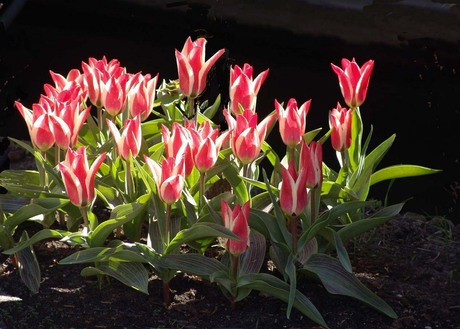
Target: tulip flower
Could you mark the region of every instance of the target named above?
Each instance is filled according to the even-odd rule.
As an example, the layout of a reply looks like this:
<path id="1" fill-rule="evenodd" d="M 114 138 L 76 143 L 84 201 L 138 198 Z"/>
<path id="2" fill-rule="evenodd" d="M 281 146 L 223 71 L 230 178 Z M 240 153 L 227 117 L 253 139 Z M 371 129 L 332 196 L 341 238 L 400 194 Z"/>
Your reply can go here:
<path id="1" fill-rule="evenodd" d="M 234 256 L 239 256 L 248 249 L 249 243 L 249 234 L 250 230 L 248 224 L 250 208 L 250 201 L 248 201 L 242 206 L 238 204 L 234 206 L 233 212 L 224 199 L 222 199 L 221 203 L 222 219 L 223 217 L 224 226 L 235 234 L 239 237 L 240 241 L 232 240 L 231 239 L 227 240 L 227 250 Z"/>
<path id="2" fill-rule="evenodd" d="M 136 116 L 135 118 L 125 120 L 122 134 L 121 135 L 118 129 L 114 123 L 108 119 L 106 119 L 107 124 L 111 132 L 117 146 L 118 154 L 123 160 L 128 161 L 130 156 L 135 157 L 137 156 L 140 150 L 142 138 L 142 133 L 140 123 L 140 117 Z"/>
<path id="3" fill-rule="evenodd" d="M 332 109 L 330 116 L 330 127 L 332 128 L 331 135 L 331 143 L 333 147 L 337 152 L 341 152 L 349 148 L 352 140 L 351 136 L 352 114 L 352 109 L 342 108 L 339 103 L 338 103 L 336 108 Z"/>
<path id="4" fill-rule="evenodd" d="M 67 144 L 67 146 L 70 137 L 70 133 L 69 129 L 63 120 L 55 116 L 39 103 L 33 104 L 33 111 L 23 106 L 20 102 L 16 101 L 15 105 L 23 117 L 27 125 L 32 143 L 34 147 L 42 152 L 45 152 L 51 148 L 56 142 L 57 137 L 60 146 Z"/>
<path id="5" fill-rule="evenodd" d="M 145 154 L 144 159 L 153 176 L 157 186 L 157 191 L 161 200 L 168 205 L 171 205 L 180 199 L 185 183 L 185 169 L 183 153 L 184 149 L 181 149 L 176 157 L 169 157 L 164 159 L 161 166 L 156 162 L 147 156 Z"/>
<path id="6" fill-rule="evenodd" d="M 288 168 L 281 166 L 282 174 L 282 182 L 280 188 L 280 206 L 283 211 L 290 216 L 296 216 L 300 215 L 307 205 L 307 172 L 311 169 L 305 166 L 305 162 L 301 161 L 297 172 L 293 158 L 289 163 Z"/>
<path id="7" fill-rule="evenodd" d="M 281 137 L 285 145 L 292 148 L 299 144 L 302 140 L 304 133 L 305 135 L 306 118 L 310 106 L 311 100 L 307 101 L 298 108 L 297 103 L 295 99 L 291 98 L 288 102 L 286 109 L 284 109 L 282 105 L 275 99 L 275 108 L 277 112 L 279 123 L 279 128 Z"/>
<path id="8" fill-rule="evenodd" d="M 300 158 L 301 166 L 307 168 L 306 186 L 311 189 L 320 186 L 322 183 L 323 178 L 322 173 L 322 144 L 312 141 L 309 146 L 305 141 L 301 143 Z"/>
<path id="9" fill-rule="evenodd" d="M 204 90 L 206 86 L 206 81 L 208 73 L 211 68 L 222 54 L 224 53 L 224 49 L 221 49 L 209 59 L 205 62 L 205 53 L 206 39 L 200 38 L 193 42 L 190 37 L 188 37 L 181 52 L 176 49 L 175 53 L 179 79 L 180 88 L 184 95 L 194 98 L 200 95 Z"/>
<path id="10" fill-rule="evenodd" d="M 67 149 L 65 160 L 57 165 L 61 173 L 67 194 L 71 202 L 78 207 L 82 208 L 92 203 L 95 197 L 94 183 L 96 174 L 99 168 L 106 157 L 106 153 L 103 153 L 96 158 L 90 167 L 87 159 L 86 148 L 82 146 L 75 151 L 71 149 Z"/>
<path id="11" fill-rule="evenodd" d="M 257 114 L 249 110 L 245 110 L 243 114 L 236 116 L 236 119 L 232 117 L 228 110 L 223 112 L 229 127 L 232 131 L 231 136 L 231 141 L 233 152 L 243 165 L 249 164 L 259 156 L 263 142 L 264 142 L 268 128 L 273 124 L 276 118 L 274 113 L 269 115 L 261 122 L 257 124 L 258 117 Z"/>
<path id="12" fill-rule="evenodd" d="M 192 151 L 195 167 L 202 173 L 206 172 L 212 168 L 216 162 L 218 157 L 218 154 L 223 144 L 229 135 L 229 131 L 225 132 L 219 136 L 219 129 L 213 129 L 209 121 L 205 121 L 201 124 L 199 129 L 192 127 L 188 127 L 193 141 L 192 144 Z"/>
<path id="13" fill-rule="evenodd" d="M 230 69 L 230 89 L 229 93 L 230 101 L 230 109 L 234 115 L 241 114 L 242 112 L 240 108 L 241 106 L 244 110 L 248 109 L 255 112 L 257 95 L 263 82 L 264 82 L 268 74 L 269 69 L 262 72 L 253 80 L 253 68 L 250 64 L 245 63 L 242 69 L 237 65 Z"/>
<path id="14" fill-rule="evenodd" d="M 173 157 L 183 148 L 183 153 L 185 165 L 185 175 L 188 176 L 192 172 L 194 164 L 193 160 L 192 149 L 192 145 L 193 141 L 190 134 L 189 130 L 185 128 L 175 121 L 172 125 L 172 131 L 170 132 L 168 128 L 164 125 L 162 125 L 162 136 L 165 147 L 166 158 Z"/>
<path id="15" fill-rule="evenodd" d="M 126 101 L 126 85 L 128 77 L 126 73 L 117 78 L 113 76 L 110 77 L 107 82 L 100 82 L 100 95 L 101 103 L 107 113 L 108 112 L 112 117 L 116 116 L 124 110 Z"/>
<path id="16" fill-rule="evenodd" d="M 114 59 L 108 62 L 105 56 L 100 60 L 90 57 L 88 63 L 82 62 L 82 69 L 84 73 L 84 82 L 86 86 L 88 92 L 88 96 L 92 104 L 97 107 L 102 107 L 100 87 L 101 82 L 107 82 L 111 76 L 117 78 L 126 70 L 121 67 L 118 60 Z"/>
<path id="17" fill-rule="evenodd" d="M 374 61 L 370 60 L 363 64 L 364 65 L 360 68 L 353 57 L 352 61 L 343 58 L 341 62 L 341 68 L 331 63 L 331 67 L 338 77 L 341 90 L 343 96 L 346 104 L 351 108 L 359 107 L 365 100 L 370 78 L 374 65 Z"/>
<path id="18" fill-rule="evenodd" d="M 157 83 L 158 79 L 158 73 L 155 77 L 151 78 L 149 74 L 144 76 L 139 74 L 139 80 L 131 86 L 127 93 L 128 99 L 128 105 L 130 116 L 133 117 L 140 115 L 141 122 L 144 122 L 149 116 L 151 112 L 154 105 L 156 88 Z"/>

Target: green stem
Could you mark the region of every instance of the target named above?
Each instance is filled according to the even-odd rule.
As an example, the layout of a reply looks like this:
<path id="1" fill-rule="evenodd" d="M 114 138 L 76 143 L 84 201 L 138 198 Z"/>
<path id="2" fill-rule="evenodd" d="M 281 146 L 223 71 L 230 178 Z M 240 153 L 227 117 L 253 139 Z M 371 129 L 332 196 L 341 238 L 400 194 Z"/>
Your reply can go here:
<path id="1" fill-rule="evenodd" d="M 164 306 L 166 307 L 170 305 L 170 292 L 169 281 L 165 281 L 164 279 L 163 284 L 163 290 L 162 288 L 163 300 Z"/>
<path id="2" fill-rule="evenodd" d="M 292 147 L 288 146 L 287 154 L 288 156 L 288 162 L 292 160 L 294 160 L 295 156 L 295 147 Z"/>
<path id="3" fill-rule="evenodd" d="M 165 241 L 166 242 L 165 245 L 168 245 L 170 241 L 170 223 L 171 209 L 171 205 L 167 204 L 166 208 L 165 229 L 164 235 Z"/>
<path id="4" fill-rule="evenodd" d="M 297 216 L 291 216 L 288 220 L 289 230 L 292 236 L 292 246 L 293 254 L 297 254 L 298 235 L 297 232 Z"/>
<path id="5" fill-rule="evenodd" d="M 315 222 L 317 214 L 316 199 L 316 188 L 310 190 L 310 209 L 311 211 L 310 224 L 312 224 Z"/>
<path id="6" fill-rule="evenodd" d="M 40 182 L 44 187 L 47 191 L 48 189 L 49 182 L 48 180 L 48 176 L 45 169 L 45 162 L 47 161 L 47 157 L 46 152 L 42 152 L 43 162 L 40 164 L 39 168 Z"/>
<path id="7" fill-rule="evenodd" d="M 200 172 L 199 187 L 199 196 L 198 213 L 202 210 L 205 203 L 204 197 L 205 190 L 206 172 Z"/>
<path id="8" fill-rule="evenodd" d="M 195 115 L 195 98 L 193 97 L 189 97 L 188 102 L 188 117 L 189 119 L 193 119 L 195 122 L 196 124 L 197 120 L 197 115 Z"/>
<path id="9" fill-rule="evenodd" d="M 97 115 L 98 127 L 100 131 L 101 133 L 103 128 L 102 117 L 103 117 L 102 112 L 102 107 L 97 107 Z"/>
<path id="10" fill-rule="evenodd" d="M 87 208 L 85 207 L 80 207 L 80 211 L 82 215 L 83 219 L 83 232 L 86 234 L 88 231 L 89 224 L 88 217 Z"/>
<path id="11" fill-rule="evenodd" d="M 135 191 L 134 190 L 134 183 L 132 175 L 131 162 L 131 158 L 129 158 L 126 162 L 125 181 L 125 187 L 129 197 L 130 201 L 133 201 Z"/>

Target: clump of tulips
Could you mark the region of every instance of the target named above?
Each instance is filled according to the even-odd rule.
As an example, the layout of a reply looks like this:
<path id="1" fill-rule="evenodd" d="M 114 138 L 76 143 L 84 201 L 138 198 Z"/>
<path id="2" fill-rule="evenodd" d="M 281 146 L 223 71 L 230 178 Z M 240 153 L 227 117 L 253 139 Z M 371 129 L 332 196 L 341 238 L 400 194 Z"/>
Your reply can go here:
<path id="1" fill-rule="evenodd" d="M 220 50 L 206 61 L 206 39 L 193 40 L 188 38 L 181 52 L 175 51 L 179 79 L 159 82 L 159 75 L 131 73 L 116 60 L 91 58 L 65 76 L 50 71 L 53 84 L 45 84 L 44 93 L 30 109 L 20 102 L 15 105 L 24 118 L 29 130 L 32 147 L 18 140 L 11 139 L 32 153 L 37 161 L 37 170 L 21 174 L 9 169 L 0 174 L 0 183 L 12 194 L 30 201 L 15 213 L 2 213 L 0 242 L 4 253 L 19 260 L 24 281 L 33 292 L 38 292 L 40 275 L 32 249 L 34 244 L 42 239 L 54 238 L 79 247 L 73 255 L 61 260 L 60 264 L 89 263 L 81 275 L 97 275 L 100 281 L 112 277 L 137 290 L 147 294 L 149 275 L 154 274 L 163 281 L 163 299 L 166 306 L 170 301 L 169 281 L 181 270 L 199 276 L 216 284 L 234 306 L 254 289 L 270 294 L 287 302 L 287 317 L 294 306 L 317 324 L 328 327 L 319 311 L 297 287 L 298 275 L 304 273 L 317 278 L 330 293 L 347 295 L 362 301 L 391 317 L 397 317 L 391 307 L 365 287 L 354 275 L 346 250 L 347 242 L 362 233 L 384 223 L 400 212 L 403 204 L 387 206 L 369 215 L 364 209 L 372 203 L 367 198 L 370 186 L 384 180 L 433 173 L 432 169 L 411 165 L 401 165 L 378 169 L 379 163 L 392 144 L 394 135 L 372 150 L 368 151 L 369 137 L 364 142 L 360 106 L 364 103 L 374 63 L 371 59 L 361 67 L 353 60 L 342 59 L 341 67 L 332 64 L 347 108 L 338 104 L 329 111 L 330 126 L 320 137 L 321 129 L 306 132 L 306 117 L 312 108 L 310 99 L 299 105 L 293 97 L 286 102 L 274 100 L 274 107 L 267 116 L 256 110 L 257 95 L 269 73 L 267 69 L 254 78 L 251 64 L 235 65 L 229 72 L 230 99 L 222 111 L 229 128 L 222 132 L 212 119 L 220 107 L 220 98 L 202 100 L 209 71 L 224 51 Z M 32 237 L 24 236 L 17 243 L 12 237 L 17 226 L 32 217 L 43 225 L 43 229 Z M 267 137 L 277 123 L 286 154 L 276 154 L 267 142 Z M 323 154 L 330 145 L 336 151 L 340 170 L 336 171 L 323 162 Z M 100 218 L 93 212 L 95 203 L 108 209 L 109 218 Z M 267 159 L 274 168 L 269 175 L 259 167 L 262 159 Z M 276 272 L 261 271 L 268 257 L 273 262 Z M 206 256 L 209 249 L 217 249 L 218 258 Z"/>

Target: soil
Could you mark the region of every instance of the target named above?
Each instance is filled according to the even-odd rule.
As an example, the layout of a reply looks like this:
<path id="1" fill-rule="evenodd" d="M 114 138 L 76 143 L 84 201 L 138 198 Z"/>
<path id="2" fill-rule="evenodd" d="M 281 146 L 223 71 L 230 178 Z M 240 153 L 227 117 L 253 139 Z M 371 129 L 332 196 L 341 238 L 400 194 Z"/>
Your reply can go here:
<path id="1" fill-rule="evenodd" d="M 17 270 L 13 266 L 10 260 L 2 256 L 0 270 L 0 328 L 228 328 L 320 328 L 296 310 L 292 312 L 290 319 L 286 319 L 286 303 L 254 292 L 232 309 L 216 285 L 182 273 L 171 281 L 172 304 L 166 308 L 162 304 L 161 281 L 152 275 L 149 285 L 149 295 L 138 292 L 112 279 L 108 286 L 100 288 L 94 279 L 80 276 L 81 266 L 58 265 L 58 261 L 76 251 L 65 244 L 50 240 L 36 245 L 35 251 L 41 267 L 42 277 L 40 293 L 32 295 L 22 283 Z M 354 272 L 364 284 L 387 302 L 399 316 L 395 321 L 363 304 L 348 297 L 329 295 L 319 283 L 304 279 L 299 281 L 299 288 L 317 307 L 331 328 L 444 328 L 460 328 L 460 225 L 450 227 L 443 217 L 428 219 L 419 215 L 406 213 L 361 238 L 348 247 Z"/>

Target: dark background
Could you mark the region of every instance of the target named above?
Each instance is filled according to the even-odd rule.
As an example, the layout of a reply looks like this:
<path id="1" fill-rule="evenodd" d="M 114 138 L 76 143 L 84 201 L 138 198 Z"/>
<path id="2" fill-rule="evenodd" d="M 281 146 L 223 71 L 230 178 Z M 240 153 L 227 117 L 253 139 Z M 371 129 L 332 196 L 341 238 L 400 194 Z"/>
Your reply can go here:
<path id="1" fill-rule="evenodd" d="M 273 110 L 274 99 L 285 102 L 293 96 L 300 103 L 312 98 L 306 129 L 328 128 L 328 113 L 339 101 L 343 104 L 336 75 L 331 70 L 330 63 L 339 64 L 342 57 L 355 58 L 359 64 L 374 58 L 375 63 L 367 98 L 361 109 L 367 135 L 372 124 L 374 128 L 371 146 L 375 147 L 393 133 L 397 134 L 396 140 L 383 162 L 383 166 L 405 163 L 422 165 L 443 170 L 439 175 L 397 180 L 390 190 L 390 204 L 410 198 L 404 210 L 446 216 L 458 223 L 460 216 L 460 131 L 460 44 L 459 7 L 433 1 L 431 6 L 405 7 L 397 1 L 354 1 L 359 8 L 325 7 L 296 0 L 282 1 L 117 1 L 61 1 L 29 0 L 9 24 L 5 24 L 0 34 L 0 136 L 28 138 L 26 125 L 13 107 L 14 100 L 19 99 L 28 107 L 38 100 L 43 84 L 50 82 L 48 69 L 64 75 L 72 68 L 79 68 L 89 57 L 117 59 L 131 72 L 160 73 L 160 79 L 177 79 L 174 49 L 181 49 L 187 37 L 207 36 L 207 58 L 220 48 L 227 48 L 226 55 L 213 73 L 213 86 L 225 94 L 228 82 L 221 78 L 229 65 L 249 63 L 254 66 L 255 75 L 269 67 L 271 71 L 259 94 L 257 111 L 264 114 Z M 371 194 L 379 199 L 384 197 L 389 183 L 379 183 Z M 330 147 L 325 145 L 325 160 L 329 166 L 337 167 L 335 156 Z M 276 129 L 268 141 L 283 153 Z M 2 15 L 13 6 L 10 0 L 0 11 Z"/>

